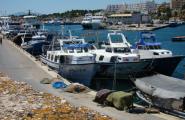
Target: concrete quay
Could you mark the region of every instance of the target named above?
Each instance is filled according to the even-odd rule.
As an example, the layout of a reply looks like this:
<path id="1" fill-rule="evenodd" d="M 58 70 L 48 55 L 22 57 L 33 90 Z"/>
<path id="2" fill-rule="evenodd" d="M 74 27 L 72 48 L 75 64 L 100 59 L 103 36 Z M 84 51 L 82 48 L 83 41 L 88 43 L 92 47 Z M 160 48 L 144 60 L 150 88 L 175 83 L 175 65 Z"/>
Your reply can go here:
<path id="1" fill-rule="evenodd" d="M 56 71 L 48 70 L 50 69 L 46 66 L 42 64 L 32 56 L 17 46 L 9 40 L 7 39 L 3 39 L 2 45 L 0 45 L 0 72 L 3 72 L 7 74 L 10 78 L 15 80 L 17 81 L 21 81 L 25 82 L 29 84 L 35 89 L 44 92 L 53 94 L 53 95 L 61 97 L 65 99 L 70 103 L 75 106 L 85 106 L 102 114 L 104 114 L 118 120 L 178 120 L 180 119 L 173 116 L 161 113 L 159 114 L 133 114 L 127 113 L 124 111 L 120 111 L 112 107 L 103 107 L 93 101 L 95 94 L 93 91 L 87 94 L 83 93 L 79 94 L 75 94 L 63 92 L 62 90 L 58 90 L 54 89 L 51 85 L 46 85 L 40 84 L 40 80 L 44 78 L 55 78 L 60 75 L 54 72 Z M 65 83 L 69 84 L 69 82 L 63 78 L 62 79 Z"/>
<path id="2" fill-rule="evenodd" d="M 130 26 L 128 25 L 112 25 L 107 27 L 107 29 L 117 30 L 121 30 L 136 31 L 151 31 L 160 29 L 170 26 L 167 24 L 155 24 L 152 26 L 148 26 L 148 28 L 145 24 L 141 24 L 139 28 L 138 25 L 134 24 Z"/>

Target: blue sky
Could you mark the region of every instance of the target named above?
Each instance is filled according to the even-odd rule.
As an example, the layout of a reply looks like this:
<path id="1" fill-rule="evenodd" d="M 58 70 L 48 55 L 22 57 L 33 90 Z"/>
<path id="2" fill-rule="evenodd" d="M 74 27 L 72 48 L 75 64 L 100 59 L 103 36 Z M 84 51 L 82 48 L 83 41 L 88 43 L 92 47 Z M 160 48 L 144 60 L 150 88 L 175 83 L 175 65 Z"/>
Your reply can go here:
<path id="1" fill-rule="evenodd" d="M 77 9 L 104 9 L 109 4 L 117 4 L 126 2 L 127 3 L 134 3 L 142 1 L 145 1 L 143 0 L 0 0 L 0 15 L 6 14 L 10 14 L 20 12 L 25 12 L 29 10 L 29 9 L 35 12 L 42 13 L 46 13 L 63 12 L 68 10 Z M 158 3 L 166 1 L 170 1 L 168 0 L 154 0 Z"/>

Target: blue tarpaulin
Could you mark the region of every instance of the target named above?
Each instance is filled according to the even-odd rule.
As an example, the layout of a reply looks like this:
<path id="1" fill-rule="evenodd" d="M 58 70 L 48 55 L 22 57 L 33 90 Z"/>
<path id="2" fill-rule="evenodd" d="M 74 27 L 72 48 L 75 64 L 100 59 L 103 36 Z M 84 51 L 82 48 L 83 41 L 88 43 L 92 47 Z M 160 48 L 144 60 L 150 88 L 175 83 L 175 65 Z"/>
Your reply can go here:
<path id="1" fill-rule="evenodd" d="M 83 48 L 87 48 L 91 46 L 92 46 L 92 44 L 86 43 L 82 44 L 64 44 L 63 47 L 67 49 L 72 49 Z"/>
<path id="2" fill-rule="evenodd" d="M 147 46 L 161 46 L 161 43 L 160 42 L 156 42 L 156 39 L 154 34 L 150 32 L 141 32 L 140 37 L 139 43 L 138 41 L 134 46 L 131 47 L 135 49 L 135 47 L 136 49 L 138 45 Z M 149 40 L 152 42 L 147 42 Z"/>
<path id="3" fill-rule="evenodd" d="M 62 88 L 66 88 L 68 86 L 63 82 L 54 82 L 52 85 L 53 87 L 57 89 Z"/>

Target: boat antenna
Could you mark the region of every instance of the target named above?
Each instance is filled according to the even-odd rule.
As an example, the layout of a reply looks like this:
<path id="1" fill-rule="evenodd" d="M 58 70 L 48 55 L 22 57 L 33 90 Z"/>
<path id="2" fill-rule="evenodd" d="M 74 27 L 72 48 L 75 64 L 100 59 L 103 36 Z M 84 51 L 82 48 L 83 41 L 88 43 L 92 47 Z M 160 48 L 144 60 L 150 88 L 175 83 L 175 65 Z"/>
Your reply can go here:
<path id="1" fill-rule="evenodd" d="M 45 25 L 44 23 L 42 27 L 43 31 L 45 31 Z"/>
<path id="2" fill-rule="evenodd" d="M 57 36 L 54 36 L 52 42 L 52 52 L 54 49 L 54 45 L 56 37 Z"/>
<path id="3" fill-rule="evenodd" d="M 72 34 L 70 29 L 69 31 L 69 35 L 71 40 L 72 40 Z"/>
<path id="4" fill-rule="evenodd" d="M 62 36 L 64 36 L 64 25 L 61 25 L 61 28 Z"/>
<path id="5" fill-rule="evenodd" d="M 96 36 L 97 42 L 96 42 L 98 46 L 99 40 L 99 36 L 97 35 L 99 35 L 98 31 L 96 31 Z"/>

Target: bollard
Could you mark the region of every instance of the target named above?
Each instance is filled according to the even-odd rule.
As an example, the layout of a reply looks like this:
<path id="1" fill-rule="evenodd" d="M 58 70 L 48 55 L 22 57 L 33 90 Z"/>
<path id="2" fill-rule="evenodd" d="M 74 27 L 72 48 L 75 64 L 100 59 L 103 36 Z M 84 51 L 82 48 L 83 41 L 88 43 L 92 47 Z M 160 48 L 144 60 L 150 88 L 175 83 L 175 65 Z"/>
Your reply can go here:
<path id="1" fill-rule="evenodd" d="M 0 37 L 0 44 L 2 44 L 2 37 Z"/>

